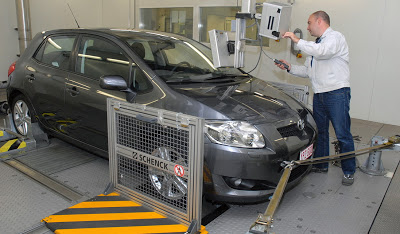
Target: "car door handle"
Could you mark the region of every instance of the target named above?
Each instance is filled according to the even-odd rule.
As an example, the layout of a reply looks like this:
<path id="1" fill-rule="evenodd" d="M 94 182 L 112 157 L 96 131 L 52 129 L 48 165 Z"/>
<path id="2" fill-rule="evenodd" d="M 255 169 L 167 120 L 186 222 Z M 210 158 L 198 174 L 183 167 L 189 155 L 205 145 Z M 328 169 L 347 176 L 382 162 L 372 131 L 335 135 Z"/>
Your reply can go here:
<path id="1" fill-rule="evenodd" d="M 67 88 L 67 92 L 68 92 L 72 95 L 74 96 L 79 94 L 80 93 L 77 89 L 76 87 L 71 87 L 73 88 Z"/>

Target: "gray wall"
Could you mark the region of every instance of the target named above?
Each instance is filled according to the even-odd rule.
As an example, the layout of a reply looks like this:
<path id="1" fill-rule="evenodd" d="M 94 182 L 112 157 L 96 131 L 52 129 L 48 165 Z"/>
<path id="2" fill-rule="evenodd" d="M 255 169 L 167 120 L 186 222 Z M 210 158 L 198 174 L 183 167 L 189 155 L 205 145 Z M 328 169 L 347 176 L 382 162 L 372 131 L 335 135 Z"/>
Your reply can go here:
<path id="1" fill-rule="evenodd" d="M 400 108 L 396 108 L 397 93 L 400 86 L 400 80 L 395 72 L 400 63 L 396 57 L 400 51 L 400 45 L 395 41 L 400 35 L 397 24 L 400 20 L 400 15 L 396 13 L 400 8 L 400 0 L 384 0 L 380 1 L 364 0 L 327 0 L 323 1 L 313 0 L 294 0 L 291 29 L 301 28 L 307 40 L 314 40 L 306 30 L 308 15 L 317 10 L 325 10 L 330 14 L 332 28 L 341 32 L 346 36 L 350 50 L 350 62 L 352 91 L 351 116 L 355 118 L 384 123 L 400 125 Z M 198 39 L 197 27 L 198 21 L 198 11 L 200 6 L 236 6 L 236 0 L 163 0 L 84 0 L 30 0 L 33 36 L 36 32 L 57 28 L 75 28 L 76 25 L 65 2 L 69 2 L 79 22 L 81 27 L 117 27 L 121 28 L 138 27 L 139 23 L 139 8 L 178 7 L 194 7 L 194 38 Z M 15 1 L 2 1 L 0 28 L 3 32 L 0 37 L 0 65 L 3 71 L 0 80 L 7 80 L 6 73 L 10 64 L 15 61 L 18 50 L 17 34 L 13 29 L 16 25 Z M 262 56 L 261 65 L 252 74 L 266 80 L 278 82 L 310 85 L 309 80 L 291 76 L 277 69 L 270 60 Z M 269 48 L 265 48 L 270 55 L 276 58 L 282 58 L 296 64 L 304 63 L 304 57 L 299 59 L 289 53 L 290 42 L 284 39 L 277 42 L 271 40 Z M 257 62 L 259 47 L 246 47 L 245 71 L 251 70 Z M 286 0 L 273 0 L 287 4 Z"/>

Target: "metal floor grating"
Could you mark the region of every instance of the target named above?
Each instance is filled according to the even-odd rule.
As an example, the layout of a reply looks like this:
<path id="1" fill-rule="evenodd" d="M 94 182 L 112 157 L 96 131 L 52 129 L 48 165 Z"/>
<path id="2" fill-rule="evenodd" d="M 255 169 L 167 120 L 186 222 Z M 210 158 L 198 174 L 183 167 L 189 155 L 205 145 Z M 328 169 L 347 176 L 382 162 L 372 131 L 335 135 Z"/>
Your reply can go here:
<path id="1" fill-rule="evenodd" d="M 40 220 L 47 216 L 69 207 L 79 201 L 72 202 L 68 201 L 48 188 L 33 180 L 22 173 L 10 167 L 4 163 L 0 161 L 0 186 L 1 190 L 0 195 L 0 234 L 8 234 L 23 233 L 28 230 L 32 230 L 40 224 Z M 85 195 L 82 199 L 87 199 L 103 192 L 109 182 L 108 161 L 102 158 L 97 157 L 66 143 L 62 142 L 57 139 L 52 139 L 52 145 L 29 153 L 18 158 L 29 166 L 38 168 L 42 172 L 51 173 L 50 177 L 80 192 Z M 44 230 L 33 232 L 39 234 L 50 233 L 45 227 Z M 81 155 L 86 160 L 74 160 L 74 158 Z M 53 158 L 57 158 L 57 165 L 53 165 L 51 162 Z M 41 160 L 45 160 L 41 163 L 35 162 L 35 158 Z M 63 157 L 57 157 L 55 153 L 60 153 Z M 66 165 L 58 165 L 64 160 Z M 46 154 L 49 162 L 45 162 Z M 65 162 L 74 161 L 74 163 L 67 163 Z M 54 148 L 60 148 L 56 151 Z M 65 155 L 71 156 L 71 159 Z"/>
<path id="2" fill-rule="evenodd" d="M 0 161 L 0 234 L 13 234 L 20 233 L 31 228 L 39 223 L 41 219 L 72 205 L 71 203 L 46 187 L 29 178 L 24 174 Z"/>
<path id="3" fill-rule="evenodd" d="M 399 233 L 400 227 L 399 217 L 400 203 L 399 204 L 400 198 L 400 176 L 399 169 L 398 167 L 394 176 L 386 194 L 377 214 L 370 231 L 369 234 L 392 233 Z"/>
<path id="4" fill-rule="evenodd" d="M 26 155 L 21 156 L 15 159 L 42 173 L 46 175 L 50 175 L 71 168 L 78 166 L 82 164 L 90 162 L 98 158 L 98 157 L 91 154 L 86 151 L 79 149 L 59 140 L 60 139 L 52 138 L 50 146 L 43 148 L 38 149 L 30 152 Z"/>

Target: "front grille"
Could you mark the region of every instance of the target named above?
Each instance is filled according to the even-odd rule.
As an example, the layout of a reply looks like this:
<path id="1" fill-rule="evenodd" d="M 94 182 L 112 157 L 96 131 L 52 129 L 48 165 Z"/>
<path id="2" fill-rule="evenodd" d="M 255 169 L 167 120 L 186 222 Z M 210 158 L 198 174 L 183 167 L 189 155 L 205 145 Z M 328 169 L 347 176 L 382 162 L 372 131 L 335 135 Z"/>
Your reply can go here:
<path id="1" fill-rule="evenodd" d="M 289 178 L 288 183 L 289 183 L 301 176 L 301 175 L 305 173 L 309 166 L 307 165 L 303 165 L 305 166 L 300 166 L 292 170 L 291 174 Z"/>
<path id="2" fill-rule="evenodd" d="M 277 129 L 278 131 L 281 135 L 283 137 L 298 136 L 298 137 L 302 136 L 303 132 L 303 130 L 299 130 L 297 127 L 297 124 L 293 124 L 283 127 Z"/>
<path id="3" fill-rule="evenodd" d="M 299 130 L 298 126 L 297 128 L 297 123 L 293 124 L 291 124 L 283 127 L 277 128 L 278 131 L 282 137 L 286 137 L 295 136 L 300 137 L 304 135 L 304 130 Z M 305 128 L 307 128 L 307 124 L 306 117 L 308 113 L 306 109 L 299 109 L 298 111 L 297 109 L 300 119 L 302 119 L 303 120 L 305 124 Z"/>

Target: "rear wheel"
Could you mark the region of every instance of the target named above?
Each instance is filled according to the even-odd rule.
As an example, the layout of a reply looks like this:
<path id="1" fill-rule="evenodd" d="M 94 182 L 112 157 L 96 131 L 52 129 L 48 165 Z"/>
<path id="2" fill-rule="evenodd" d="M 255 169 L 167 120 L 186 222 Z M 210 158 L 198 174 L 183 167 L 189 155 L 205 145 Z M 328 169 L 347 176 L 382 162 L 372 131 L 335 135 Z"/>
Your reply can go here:
<path id="1" fill-rule="evenodd" d="M 15 127 L 18 133 L 22 135 L 27 136 L 30 131 L 31 133 L 31 123 L 35 122 L 32 118 L 33 114 L 31 106 L 29 102 L 24 95 L 20 94 L 13 99 L 12 106 L 12 113 L 14 124 Z"/>

